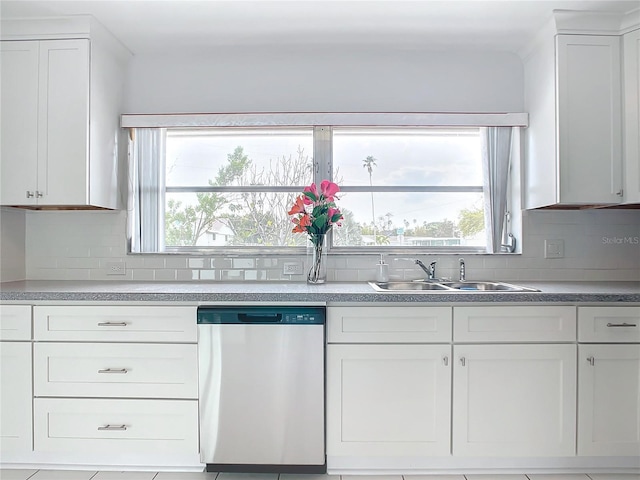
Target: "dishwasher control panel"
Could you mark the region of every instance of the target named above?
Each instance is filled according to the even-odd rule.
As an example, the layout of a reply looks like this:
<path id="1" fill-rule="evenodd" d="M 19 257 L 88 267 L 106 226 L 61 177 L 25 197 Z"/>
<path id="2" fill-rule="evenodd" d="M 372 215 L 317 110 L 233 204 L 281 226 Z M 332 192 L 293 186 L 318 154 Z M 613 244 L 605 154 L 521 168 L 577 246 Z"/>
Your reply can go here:
<path id="1" fill-rule="evenodd" d="M 235 307 L 223 306 L 200 306 L 197 312 L 197 324 L 284 324 L 321 325 L 325 323 L 326 315 L 326 307 L 286 306 L 239 306 Z"/>

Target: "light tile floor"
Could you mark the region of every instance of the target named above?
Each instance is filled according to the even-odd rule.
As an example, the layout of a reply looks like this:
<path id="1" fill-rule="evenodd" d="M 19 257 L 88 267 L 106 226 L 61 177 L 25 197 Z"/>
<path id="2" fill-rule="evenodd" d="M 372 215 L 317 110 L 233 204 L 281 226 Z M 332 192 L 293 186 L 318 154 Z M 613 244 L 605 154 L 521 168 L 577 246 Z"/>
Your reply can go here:
<path id="1" fill-rule="evenodd" d="M 28 470 L 0 469 L 0 480 L 640 480 L 640 474 L 550 474 L 506 475 L 494 474 L 442 475 L 318 475 L 217 473 L 155 472 L 66 471 L 58 470 Z"/>

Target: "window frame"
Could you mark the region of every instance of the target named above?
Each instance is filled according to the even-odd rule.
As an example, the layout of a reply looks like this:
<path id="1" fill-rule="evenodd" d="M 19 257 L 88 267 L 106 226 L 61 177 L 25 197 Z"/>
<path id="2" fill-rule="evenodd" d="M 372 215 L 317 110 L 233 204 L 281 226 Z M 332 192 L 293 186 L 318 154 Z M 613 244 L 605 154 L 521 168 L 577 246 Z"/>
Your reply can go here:
<path id="1" fill-rule="evenodd" d="M 173 128 L 233 127 L 254 128 L 281 127 L 313 127 L 313 181 L 318 184 L 323 180 L 331 180 L 333 170 L 332 139 L 334 127 L 481 127 L 495 126 L 528 127 L 528 115 L 524 113 L 457 114 L 405 113 L 262 113 L 258 114 L 226 114 L 122 115 L 121 124 L 122 128 Z M 165 246 L 163 251 L 138 253 L 206 255 L 226 254 L 231 255 L 298 255 L 306 252 L 304 247 L 181 246 L 169 247 Z M 486 253 L 486 248 L 458 246 L 398 246 L 376 245 L 371 247 L 355 246 L 334 246 L 331 238 L 329 247 L 331 254 L 367 254 L 386 253 L 390 254 L 439 253 Z M 482 187 L 390 186 L 341 186 L 342 192 L 428 192 L 483 191 Z M 162 197 L 168 192 L 213 192 L 238 191 L 238 187 L 167 187 L 165 182 Z M 242 191 L 266 191 L 301 192 L 306 185 L 281 187 L 252 186 L 242 187 Z"/>

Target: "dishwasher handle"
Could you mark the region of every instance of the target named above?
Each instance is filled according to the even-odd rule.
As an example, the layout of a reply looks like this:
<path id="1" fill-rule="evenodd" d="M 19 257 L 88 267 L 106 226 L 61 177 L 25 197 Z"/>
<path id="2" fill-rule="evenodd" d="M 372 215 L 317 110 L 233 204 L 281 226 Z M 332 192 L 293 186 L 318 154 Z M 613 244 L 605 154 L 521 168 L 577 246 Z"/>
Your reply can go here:
<path id="1" fill-rule="evenodd" d="M 266 314 L 262 313 L 258 314 L 239 313 L 237 314 L 238 320 L 242 323 L 280 323 L 282 320 L 282 313 Z"/>

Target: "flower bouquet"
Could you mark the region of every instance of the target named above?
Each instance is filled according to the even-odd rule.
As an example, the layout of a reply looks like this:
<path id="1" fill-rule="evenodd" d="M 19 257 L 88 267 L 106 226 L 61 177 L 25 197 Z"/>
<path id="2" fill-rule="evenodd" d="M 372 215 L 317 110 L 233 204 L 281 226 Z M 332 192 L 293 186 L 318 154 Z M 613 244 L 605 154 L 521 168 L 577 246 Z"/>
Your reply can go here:
<path id="1" fill-rule="evenodd" d="M 292 221 L 295 225 L 292 231 L 296 233 L 306 233 L 312 245 L 312 255 L 311 264 L 307 276 L 308 283 L 324 283 L 326 279 L 326 266 L 323 261 L 326 256 L 326 234 L 330 231 L 334 224 L 339 226 L 343 216 L 334 201 L 339 190 L 339 185 L 325 180 L 321 182 L 319 193 L 315 183 L 303 189 L 302 194 L 297 197 L 294 204 L 288 214 L 293 216 Z"/>

